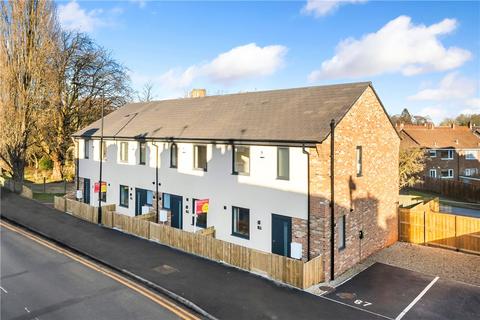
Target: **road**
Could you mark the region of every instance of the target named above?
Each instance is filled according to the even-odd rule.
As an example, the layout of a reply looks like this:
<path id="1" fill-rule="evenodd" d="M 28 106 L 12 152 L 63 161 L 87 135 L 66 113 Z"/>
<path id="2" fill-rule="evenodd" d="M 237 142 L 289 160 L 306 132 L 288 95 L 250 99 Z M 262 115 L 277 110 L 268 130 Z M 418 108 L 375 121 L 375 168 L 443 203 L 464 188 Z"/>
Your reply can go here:
<path id="1" fill-rule="evenodd" d="M 0 285 L 1 303 L 1 312 L 0 316 L 1 320 L 42 319 L 172 319 L 198 319 L 188 311 L 181 309 L 168 300 L 149 291 L 83 258 L 70 253 L 33 235 L 26 234 L 20 229 L 2 223 L 0 236 L 1 252 L 1 281 Z"/>

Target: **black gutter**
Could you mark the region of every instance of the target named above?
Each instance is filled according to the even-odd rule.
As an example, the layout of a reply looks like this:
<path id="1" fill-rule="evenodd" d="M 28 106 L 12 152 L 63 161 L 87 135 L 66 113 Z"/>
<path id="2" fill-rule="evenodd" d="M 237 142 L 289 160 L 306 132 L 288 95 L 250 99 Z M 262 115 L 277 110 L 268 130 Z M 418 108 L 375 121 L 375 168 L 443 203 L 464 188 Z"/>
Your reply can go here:
<path id="1" fill-rule="evenodd" d="M 334 193 L 334 150 L 335 152 L 334 143 L 334 137 L 335 121 L 336 120 L 332 119 L 330 125 L 330 144 L 331 142 L 330 149 L 330 186 L 331 190 L 330 209 L 330 255 L 331 253 L 330 262 L 330 280 L 333 281 L 335 272 L 334 271 L 335 262 L 334 264 L 335 253 L 335 247 L 334 249 L 335 243 L 334 241 L 335 237 L 335 226 Z"/>
<path id="2" fill-rule="evenodd" d="M 307 155 L 307 261 L 311 260 L 310 259 L 310 156 L 309 152 L 305 150 L 305 146 L 303 146 L 302 151 L 303 153 Z"/>
<path id="3" fill-rule="evenodd" d="M 158 146 L 155 141 L 152 141 L 152 145 L 156 147 L 156 169 L 155 186 L 156 194 L 155 192 L 156 210 L 156 223 L 159 223 L 159 197 L 158 188 L 159 184 L 158 179 L 158 165 L 159 161 L 158 156 L 159 158 L 158 151 L 159 151 Z"/>

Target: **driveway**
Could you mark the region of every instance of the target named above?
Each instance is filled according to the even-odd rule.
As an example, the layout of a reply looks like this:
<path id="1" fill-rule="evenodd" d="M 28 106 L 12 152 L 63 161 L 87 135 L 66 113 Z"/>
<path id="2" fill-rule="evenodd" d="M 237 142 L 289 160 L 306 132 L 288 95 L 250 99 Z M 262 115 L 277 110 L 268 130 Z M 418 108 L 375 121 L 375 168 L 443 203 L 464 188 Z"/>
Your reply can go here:
<path id="1" fill-rule="evenodd" d="M 364 310 L 370 311 L 388 318 L 397 320 L 404 319 L 441 319 L 450 320 L 457 319 L 461 320 L 480 319 L 480 287 L 440 278 L 380 263 L 375 264 L 339 286 L 333 291 L 328 293 L 324 297 Z"/>

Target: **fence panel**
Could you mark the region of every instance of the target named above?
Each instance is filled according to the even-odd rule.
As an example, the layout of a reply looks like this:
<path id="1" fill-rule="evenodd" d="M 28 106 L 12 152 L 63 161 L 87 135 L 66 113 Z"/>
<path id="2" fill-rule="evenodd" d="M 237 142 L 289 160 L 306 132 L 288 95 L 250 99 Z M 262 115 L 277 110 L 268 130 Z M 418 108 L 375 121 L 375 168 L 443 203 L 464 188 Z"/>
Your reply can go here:
<path id="1" fill-rule="evenodd" d="M 413 187 L 414 189 L 425 190 L 434 192 L 463 201 L 480 202 L 480 185 L 470 184 L 455 180 L 449 179 L 445 179 L 425 177 L 423 181 L 417 184 Z"/>
<path id="2" fill-rule="evenodd" d="M 457 216 L 456 227 L 457 228 L 456 232 L 458 240 L 457 244 L 460 249 L 471 252 L 475 252 L 480 253 L 480 219 L 471 217 Z"/>
<path id="3" fill-rule="evenodd" d="M 455 221 L 456 217 L 454 215 L 444 214 L 430 211 L 426 213 L 426 242 L 429 243 L 447 247 L 452 248 L 456 248 L 456 236 Z"/>
<path id="4" fill-rule="evenodd" d="M 307 288 L 318 283 L 322 282 L 324 280 L 323 261 L 323 256 L 319 256 L 307 262 L 303 266 L 303 288 Z"/>

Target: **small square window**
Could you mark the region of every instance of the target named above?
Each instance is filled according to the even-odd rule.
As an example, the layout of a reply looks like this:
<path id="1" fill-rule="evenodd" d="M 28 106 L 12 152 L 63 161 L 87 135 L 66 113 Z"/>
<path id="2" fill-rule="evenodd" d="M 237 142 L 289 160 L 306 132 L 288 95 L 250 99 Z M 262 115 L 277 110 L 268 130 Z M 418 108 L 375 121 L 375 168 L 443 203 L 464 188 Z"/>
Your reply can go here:
<path id="1" fill-rule="evenodd" d="M 200 169 L 206 171 L 207 171 L 207 146 L 203 145 L 195 145 L 194 148 L 194 168 L 196 169 Z"/>
<path id="2" fill-rule="evenodd" d="M 429 151 L 429 156 L 432 158 L 436 157 L 437 153 L 436 154 L 436 150 L 429 150 L 428 153 Z"/>
<path id="3" fill-rule="evenodd" d="M 465 159 L 470 160 L 476 160 L 477 158 L 477 152 L 473 150 L 467 150 L 465 153 Z"/>
<path id="4" fill-rule="evenodd" d="M 436 169 L 430 169 L 429 171 L 429 175 L 431 178 L 435 178 L 437 177 L 437 173 Z"/>
<path id="5" fill-rule="evenodd" d="M 250 232 L 249 231 L 249 222 L 250 220 L 249 209 L 242 208 L 236 207 L 232 207 L 232 235 L 244 238 L 249 239 Z"/>

